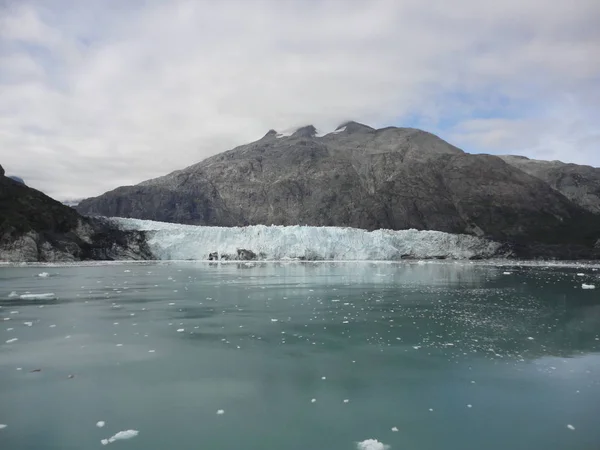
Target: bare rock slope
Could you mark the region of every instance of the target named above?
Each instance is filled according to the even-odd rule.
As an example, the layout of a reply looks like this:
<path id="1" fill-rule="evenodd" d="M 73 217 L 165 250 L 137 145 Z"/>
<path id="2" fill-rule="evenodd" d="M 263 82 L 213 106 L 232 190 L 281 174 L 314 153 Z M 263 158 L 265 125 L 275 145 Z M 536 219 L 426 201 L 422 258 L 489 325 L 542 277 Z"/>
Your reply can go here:
<path id="1" fill-rule="evenodd" d="M 0 165 L 0 261 L 29 262 L 129 259 L 148 259 L 152 257 L 143 232 L 133 231 L 123 231 L 103 220 L 83 217 L 75 210 L 58 202 L 38 191 L 5 176 L 4 170 Z"/>
<path id="2" fill-rule="evenodd" d="M 585 165 L 569 164 L 558 161 L 547 161 L 530 159 L 525 157 L 507 155 L 501 157 L 504 161 L 513 166 L 548 183 L 551 187 L 560 192 L 572 201 L 582 207 L 596 214 L 600 214 L 600 168 L 597 168 Z"/>
<path id="3" fill-rule="evenodd" d="M 290 136 L 283 136 L 272 130 L 260 140 L 214 156 L 182 170 L 133 186 L 121 187 L 97 197 L 82 201 L 77 208 L 83 214 L 126 217 L 190 224 L 229 226 L 260 224 L 331 226 L 347 226 L 372 230 L 381 228 L 397 230 L 411 228 L 470 234 L 507 242 L 521 256 L 594 257 L 594 244 L 600 236 L 599 217 L 574 202 L 542 180 L 494 156 L 468 154 L 431 134 L 417 129 L 395 127 L 376 129 L 351 121 L 331 134 L 318 137 L 313 126 L 302 127 Z"/>

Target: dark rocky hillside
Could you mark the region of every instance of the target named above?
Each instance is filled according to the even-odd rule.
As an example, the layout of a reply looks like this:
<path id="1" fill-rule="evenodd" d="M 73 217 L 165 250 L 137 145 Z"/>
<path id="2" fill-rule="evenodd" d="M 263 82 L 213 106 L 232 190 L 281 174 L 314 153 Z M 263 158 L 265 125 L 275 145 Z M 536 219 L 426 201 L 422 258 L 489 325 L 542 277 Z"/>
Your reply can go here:
<path id="1" fill-rule="evenodd" d="M 131 259 L 146 259 L 152 256 L 146 244 L 144 233 L 131 231 L 122 231 L 102 220 L 82 217 L 77 211 L 56 201 L 40 192 L 5 176 L 4 170 L 0 165 L 0 261 L 53 261 Z"/>

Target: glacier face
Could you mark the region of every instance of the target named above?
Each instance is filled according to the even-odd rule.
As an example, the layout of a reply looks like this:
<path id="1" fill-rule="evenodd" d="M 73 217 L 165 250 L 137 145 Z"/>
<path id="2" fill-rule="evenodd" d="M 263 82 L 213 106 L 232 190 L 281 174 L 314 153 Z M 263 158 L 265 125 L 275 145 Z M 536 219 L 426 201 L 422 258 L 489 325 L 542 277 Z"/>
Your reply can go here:
<path id="1" fill-rule="evenodd" d="M 209 227 L 177 224 L 136 219 L 112 218 L 121 229 L 147 231 L 149 247 L 156 257 L 162 260 L 207 260 L 211 254 L 219 259 L 238 259 L 239 249 L 252 251 L 259 260 L 307 260 L 352 261 L 363 260 L 372 261 L 383 260 L 392 261 L 407 258 L 422 259 L 437 258 L 461 259 L 498 257 L 501 244 L 474 236 L 453 234 L 435 231 L 403 230 L 399 231 L 385 230 L 368 231 L 360 229 L 335 227 L 285 226 Z"/>

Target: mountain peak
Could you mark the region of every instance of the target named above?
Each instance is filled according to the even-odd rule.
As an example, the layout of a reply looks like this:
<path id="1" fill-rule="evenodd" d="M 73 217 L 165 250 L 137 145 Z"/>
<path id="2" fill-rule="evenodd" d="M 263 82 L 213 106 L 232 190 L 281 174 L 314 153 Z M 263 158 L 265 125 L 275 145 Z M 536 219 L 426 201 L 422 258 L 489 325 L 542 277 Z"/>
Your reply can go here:
<path id="1" fill-rule="evenodd" d="M 274 137 L 278 135 L 277 131 L 273 129 L 271 129 L 263 136 L 263 140 L 265 138 L 271 137 Z"/>
<path id="2" fill-rule="evenodd" d="M 1 165 L 0 166 L 0 176 L 4 176 L 5 175 L 5 171 Z"/>
<path id="3" fill-rule="evenodd" d="M 292 135 L 294 137 L 303 137 L 301 138 L 314 137 L 317 133 L 317 132 L 316 128 L 312 125 L 308 125 L 297 129 Z"/>
<path id="4" fill-rule="evenodd" d="M 375 131 L 375 129 L 369 126 L 353 121 L 349 121 L 342 124 L 336 128 L 336 131 L 344 131 L 350 133 L 366 133 Z"/>

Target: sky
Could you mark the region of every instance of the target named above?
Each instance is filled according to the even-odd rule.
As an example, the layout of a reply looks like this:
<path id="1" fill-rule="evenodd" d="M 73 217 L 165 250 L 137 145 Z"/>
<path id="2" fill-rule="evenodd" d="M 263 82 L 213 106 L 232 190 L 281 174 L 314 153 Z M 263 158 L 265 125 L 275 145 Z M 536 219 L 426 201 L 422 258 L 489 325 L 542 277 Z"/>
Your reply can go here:
<path id="1" fill-rule="evenodd" d="M 122 185 L 130 185 L 186 167 L 216 153 L 259 139 L 270 129 L 283 130 L 310 124 L 323 131 L 333 130 L 341 123 L 351 119 L 374 127 L 407 126 L 426 129 L 468 152 L 517 155 L 600 166 L 600 0 L 502 0 L 215 0 L 211 1 L 95 0 L 4 0 L 0 5 L 0 162 L 8 174 L 22 176 L 28 184 L 60 200 L 98 195 Z"/>

